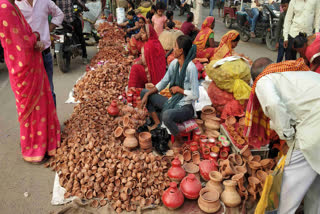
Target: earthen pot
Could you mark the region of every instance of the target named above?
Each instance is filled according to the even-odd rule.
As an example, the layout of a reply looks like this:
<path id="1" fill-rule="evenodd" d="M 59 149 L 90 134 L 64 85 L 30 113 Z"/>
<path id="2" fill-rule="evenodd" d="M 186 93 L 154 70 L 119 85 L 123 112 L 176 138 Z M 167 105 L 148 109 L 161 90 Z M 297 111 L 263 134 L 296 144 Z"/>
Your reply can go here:
<path id="1" fill-rule="evenodd" d="M 140 148 L 144 149 L 148 149 L 152 147 L 151 134 L 148 132 L 143 132 L 139 134 L 139 142 Z"/>
<path id="2" fill-rule="evenodd" d="M 240 155 L 233 153 L 235 154 L 230 154 L 228 157 L 229 161 L 235 165 L 239 166 L 243 164 L 243 161 Z"/>
<path id="3" fill-rule="evenodd" d="M 240 173 L 241 174 L 237 174 L 232 177 L 232 180 L 237 182 L 239 190 L 242 191 L 246 190 L 245 189 L 244 184 L 244 174 Z"/>
<path id="4" fill-rule="evenodd" d="M 227 180 L 223 182 L 225 188 L 221 195 L 221 199 L 223 203 L 227 206 L 232 208 L 235 207 L 239 206 L 241 202 L 241 198 L 239 194 L 236 189 L 237 182 L 231 180 Z"/>
<path id="5" fill-rule="evenodd" d="M 211 171 L 209 174 L 210 180 L 211 181 L 207 182 L 206 187 L 207 188 L 216 190 L 219 194 L 221 194 L 223 190 L 223 187 L 221 181 L 222 183 L 223 178 L 221 173 L 217 171 Z"/>
<path id="6" fill-rule="evenodd" d="M 220 123 L 217 121 L 210 120 L 206 120 L 205 122 L 205 126 L 206 130 L 219 130 L 220 128 Z"/>
<path id="7" fill-rule="evenodd" d="M 198 166 L 193 163 L 187 163 L 183 165 L 183 167 L 187 173 L 191 173 L 194 174 L 199 172 L 199 166 Z"/>
<path id="8" fill-rule="evenodd" d="M 216 112 L 214 108 L 210 106 L 205 106 L 204 108 L 203 106 L 201 117 L 202 120 L 205 121 L 211 118 L 216 116 L 216 115 L 215 111 Z"/>
<path id="9" fill-rule="evenodd" d="M 198 151 L 194 151 L 193 153 L 192 151 L 192 160 L 194 164 L 199 165 L 200 161 L 200 153 Z"/>
<path id="10" fill-rule="evenodd" d="M 210 180 L 209 173 L 213 171 L 217 171 L 218 170 L 215 162 L 211 160 L 204 160 L 200 162 L 199 167 L 201 177 L 206 181 L 209 181 Z"/>
<path id="11" fill-rule="evenodd" d="M 180 189 L 186 198 L 191 199 L 196 199 L 199 197 L 199 193 L 201 189 L 201 183 L 196 177 L 194 174 L 190 174 L 182 180 L 180 185 Z"/>
<path id="12" fill-rule="evenodd" d="M 168 171 L 168 175 L 171 180 L 175 182 L 180 183 L 180 181 L 184 178 L 186 174 L 185 170 L 181 167 L 181 163 L 177 156 L 171 163 L 172 166 L 171 167 Z"/>
<path id="13" fill-rule="evenodd" d="M 111 103 L 111 104 L 107 109 L 108 114 L 112 116 L 118 116 L 118 115 L 120 111 L 117 105 L 117 101 L 115 100 L 114 99 Z"/>
<path id="14" fill-rule="evenodd" d="M 230 116 L 226 119 L 225 123 L 227 126 L 231 126 L 235 125 L 235 124 L 237 121 L 235 117 L 234 116 Z"/>
<path id="15" fill-rule="evenodd" d="M 183 156 L 184 160 L 188 162 L 189 161 L 191 160 L 191 151 L 188 149 L 187 149 L 183 151 Z"/>
<path id="16" fill-rule="evenodd" d="M 247 159 L 251 156 L 252 156 L 251 152 L 248 145 L 246 145 L 240 152 L 240 153 L 243 157 Z"/>
<path id="17" fill-rule="evenodd" d="M 123 128 L 121 127 L 117 127 L 115 131 L 114 132 L 114 136 L 117 138 L 121 137 L 123 133 Z"/>
<path id="18" fill-rule="evenodd" d="M 137 147 L 138 145 L 138 141 L 135 136 L 136 131 L 133 129 L 126 129 L 125 131 L 125 135 L 126 137 L 123 143 L 124 147 L 128 148 L 129 149 L 133 149 Z"/>
<path id="19" fill-rule="evenodd" d="M 261 156 L 259 155 L 256 155 L 252 156 L 252 157 L 251 161 L 260 162 L 261 160 Z"/>
<path id="20" fill-rule="evenodd" d="M 228 176 L 233 175 L 235 174 L 235 170 L 233 164 L 231 164 L 229 160 L 225 160 L 224 164 L 223 164 L 221 168 L 220 166 L 220 171 L 223 177 L 226 178 Z"/>
<path id="21" fill-rule="evenodd" d="M 198 201 L 198 205 L 201 210 L 207 213 L 214 213 L 218 211 L 220 209 L 221 205 L 219 198 L 220 198 L 220 192 L 219 194 L 216 190 L 207 188 L 202 188 L 204 189 L 201 189 Z"/>
<path id="22" fill-rule="evenodd" d="M 256 177 L 256 172 L 261 166 L 262 165 L 258 162 L 253 161 L 249 161 L 248 164 L 251 170 L 251 175 L 254 177 Z"/>
<path id="23" fill-rule="evenodd" d="M 164 205 L 169 209 L 172 210 L 179 208 L 184 202 L 184 197 L 182 193 L 177 187 L 177 183 L 171 181 L 170 186 L 167 190 L 165 190 L 162 196 L 162 200 Z"/>
<path id="24" fill-rule="evenodd" d="M 268 175 L 268 173 L 264 171 L 260 170 L 259 169 L 256 173 L 256 177 L 260 180 L 262 184 L 264 184 L 266 179 Z"/>

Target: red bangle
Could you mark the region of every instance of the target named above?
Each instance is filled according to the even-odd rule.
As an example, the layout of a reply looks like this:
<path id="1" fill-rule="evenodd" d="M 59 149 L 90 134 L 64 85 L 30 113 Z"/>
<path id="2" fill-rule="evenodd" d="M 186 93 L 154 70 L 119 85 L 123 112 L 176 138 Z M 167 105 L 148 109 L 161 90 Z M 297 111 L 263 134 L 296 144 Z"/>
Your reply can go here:
<path id="1" fill-rule="evenodd" d="M 40 34 L 38 32 L 34 32 L 32 33 L 36 34 L 37 38 L 37 41 L 40 41 Z"/>

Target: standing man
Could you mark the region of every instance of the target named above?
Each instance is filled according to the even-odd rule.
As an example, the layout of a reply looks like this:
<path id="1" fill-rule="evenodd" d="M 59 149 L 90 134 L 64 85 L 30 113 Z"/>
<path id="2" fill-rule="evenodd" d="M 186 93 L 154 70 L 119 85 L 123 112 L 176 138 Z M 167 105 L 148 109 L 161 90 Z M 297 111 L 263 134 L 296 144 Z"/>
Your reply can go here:
<path id="1" fill-rule="evenodd" d="M 203 0 L 194 0 L 193 3 L 194 7 L 190 10 L 194 13 L 194 24 L 198 29 L 199 27 L 200 21 L 202 13 L 202 8 Z"/>
<path id="2" fill-rule="evenodd" d="M 320 0 L 290 0 L 289 7 L 285 18 L 284 25 L 283 33 L 284 39 L 284 47 L 287 48 L 286 52 L 287 60 L 295 60 L 297 52 L 293 47 L 293 41 L 295 37 L 299 35 L 299 32 L 308 34 L 306 35 L 310 37 L 313 33 L 313 29 L 315 32 L 319 32 L 320 26 Z"/>
<path id="3" fill-rule="evenodd" d="M 277 213 L 294 214 L 304 197 L 304 213 L 319 213 L 320 209 L 320 137 L 319 131 L 320 127 L 320 75 L 311 71 L 305 64 L 302 58 L 295 61 L 287 61 L 275 64 L 268 58 L 260 58 L 253 63 L 251 70 L 251 74 L 254 81 L 247 108 L 245 134 L 249 137 L 249 141 L 256 145 L 266 145 L 270 132 L 270 128 L 277 132 L 281 140 L 285 140 L 289 149 L 287 153 L 286 162 L 283 173 L 283 179 L 281 188 L 279 209 Z"/>
<path id="4" fill-rule="evenodd" d="M 84 2 L 81 1 L 83 0 L 56 0 L 56 3 L 58 7 L 62 10 L 65 16 L 64 19 L 64 21 L 72 25 L 73 25 L 75 33 L 80 36 L 79 37 L 80 41 L 82 50 L 82 54 L 83 64 L 88 64 L 87 53 L 85 40 L 83 34 L 83 30 L 81 21 L 78 21 L 78 19 L 73 20 L 73 4 L 76 3 L 80 5 L 84 10 L 84 11 L 88 11 L 90 10 L 86 7 Z"/>
<path id="5" fill-rule="evenodd" d="M 214 0 L 210 0 L 210 11 L 209 16 L 213 16 L 213 11 L 215 7 L 216 1 Z"/>
<path id="6" fill-rule="evenodd" d="M 262 10 L 262 5 L 264 2 L 264 0 L 252 0 L 251 7 L 251 11 L 253 15 L 252 19 L 251 19 L 252 21 L 250 30 L 250 34 L 251 38 L 255 38 L 256 37 L 255 32 L 256 24 L 259 17 L 260 10 Z"/>
<path id="7" fill-rule="evenodd" d="M 55 104 L 56 106 L 56 96 L 54 92 L 53 77 L 53 61 L 50 49 L 51 44 L 50 33 L 52 31 L 59 25 L 62 23 L 64 16 L 62 11 L 56 5 L 53 1 L 49 0 L 24 0 L 20 1 L 16 1 L 16 3 L 19 8 L 27 21 L 31 27 L 34 32 L 39 32 L 41 41 L 44 41 L 45 49 L 42 53 L 44 65 L 47 73 L 53 98 Z M 48 19 L 51 14 L 52 18 L 50 25 Z"/>

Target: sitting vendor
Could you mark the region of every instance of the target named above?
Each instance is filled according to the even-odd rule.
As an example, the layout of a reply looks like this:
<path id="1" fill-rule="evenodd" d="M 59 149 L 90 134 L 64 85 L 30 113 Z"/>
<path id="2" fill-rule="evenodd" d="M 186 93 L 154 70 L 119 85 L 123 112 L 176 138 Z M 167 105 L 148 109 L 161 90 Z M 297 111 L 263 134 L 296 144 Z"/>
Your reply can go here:
<path id="1" fill-rule="evenodd" d="M 194 117 L 194 103 L 199 97 L 199 88 L 197 68 L 192 61 L 196 55 L 196 47 L 188 36 L 182 35 L 178 37 L 174 50 L 174 55 L 176 59 L 172 61 L 164 77 L 153 89 L 149 90 L 144 89 L 141 93 L 141 107 L 146 106 L 152 117 L 155 123 L 155 124 L 151 129 L 155 128 L 161 123 L 157 113 L 161 116 L 161 120 L 173 136 L 179 141 L 179 130 L 177 124 L 191 119 Z M 167 87 L 170 83 L 170 91 L 173 96 L 169 99 L 159 94 L 158 93 Z"/>
<path id="2" fill-rule="evenodd" d="M 127 21 L 123 23 L 118 25 L 118 26 L 126 28 L 125 30 L 126 32 L 126 39 L 131 38 L 131 36 L 138 33 L 140 29 L 139 20 L 134 11 L 132 10 L 130 10 L 127 14 Z"/>

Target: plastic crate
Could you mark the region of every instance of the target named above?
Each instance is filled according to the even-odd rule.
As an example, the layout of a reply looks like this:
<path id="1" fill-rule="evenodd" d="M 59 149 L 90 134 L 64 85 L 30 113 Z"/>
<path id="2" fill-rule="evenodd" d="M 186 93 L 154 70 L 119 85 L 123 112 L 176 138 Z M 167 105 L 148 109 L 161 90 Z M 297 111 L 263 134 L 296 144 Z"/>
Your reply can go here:
<path id="1" fill-rule="evenodd" d="M 240 154 L 241 149 L 236 146 L 233 142 L 231 137 L 230 136 L 228 132 L 222 124 L 220 126 L 220 130 L 221 134 L 225 135 L 228 139 L 231 144 L 231 150 L 233 153 L 237 153 Z M 269 152 L 269 146 L 267 145 L 263 147 L 262 147 L 259 149 L 252 149 L 251 151 L 252 155 L 260 155 L 262 159 L 268 158 Z"/>

